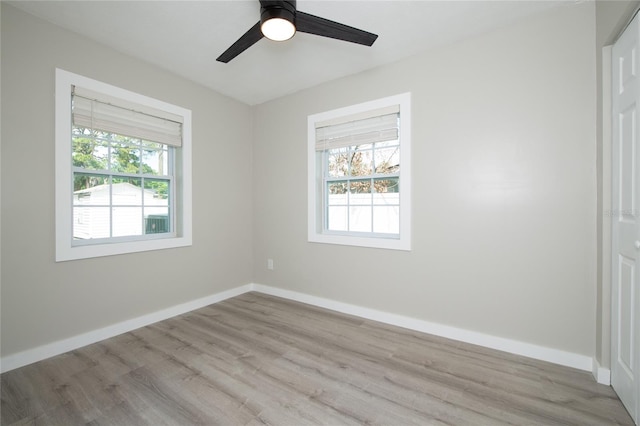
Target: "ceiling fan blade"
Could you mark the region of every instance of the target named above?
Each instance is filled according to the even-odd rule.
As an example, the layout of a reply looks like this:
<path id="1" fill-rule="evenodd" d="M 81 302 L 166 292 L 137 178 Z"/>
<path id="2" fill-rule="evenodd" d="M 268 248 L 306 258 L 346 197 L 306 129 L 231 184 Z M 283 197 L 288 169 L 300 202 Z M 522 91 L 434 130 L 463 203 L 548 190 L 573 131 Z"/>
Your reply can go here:
<path id="1" fill-rule="evenodd" d="M 313 15 L 298 11 L 296 12 L 296 27 L 297 31 L 340 40 L 347 41 L 363 45 L 370 46 L 374 43 L 378 35 Z"/>
<path id="2" fill-rule="evenodd" d="M 252 27 L 242 36 L 224 52 L 217 58 L 217 61 L 227 63 L 261 39 L 263 35 L 260 29 L 260 22 L 258 22 Z"/>

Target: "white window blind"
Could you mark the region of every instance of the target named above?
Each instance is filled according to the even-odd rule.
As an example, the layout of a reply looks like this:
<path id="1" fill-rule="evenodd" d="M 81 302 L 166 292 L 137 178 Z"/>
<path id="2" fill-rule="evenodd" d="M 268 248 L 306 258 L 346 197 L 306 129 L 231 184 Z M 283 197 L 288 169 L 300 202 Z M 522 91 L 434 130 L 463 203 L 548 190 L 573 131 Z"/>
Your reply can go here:
<path id="1" fill-rule="evenodd" d="M 73 90 L 72 99 L 72 119 L 74 125 L 136 138 L 148 141 L 157 142 L 177 147 L 182 146 L 182 118 L 176 115 L 144 106 L 117 100 L 106 95 L 76 86 Z"/>
<path id="2" fill-rule="evenodd" d="M 330 120 L 323 122 L 316 123 L 316 143 L 315 147 L 316 151 L 325 151 L 325 150 L 342 148 L 354 145 L 361 145 L 398 139 L 399 133 L 398 127 L 399 111 L 399 105 L 366 112 L 347 117 L 342 117 L 338 120 Z"/>

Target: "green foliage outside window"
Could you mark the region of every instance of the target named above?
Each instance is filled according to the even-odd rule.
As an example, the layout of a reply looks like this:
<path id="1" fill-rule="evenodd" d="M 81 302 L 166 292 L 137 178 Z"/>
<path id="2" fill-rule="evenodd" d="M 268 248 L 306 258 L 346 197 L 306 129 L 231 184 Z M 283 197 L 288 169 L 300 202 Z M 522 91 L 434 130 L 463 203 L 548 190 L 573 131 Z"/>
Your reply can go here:
<path id="1" fill-rule="evenodd" d="M 163 175 L 166 152 L 162 144 L 144 141 L 130 137 L 78 127 L 73 127 L 72 131 L 73 143 L 72 159 L 74 167 L 78 167 L 87 170 L 108 170 L 113 172 L 140 175 Z M 74 192 L 108 183 L 108 177 L 93 174 L 78 173 L 74 175 Z M 156 197 L 166 199 L 169 193 L 168 182 L 164 180 L 157 180 L 145 178 L 144 188 L 154 191 Z M 142 180 L 125 177 L 117 177 L 112 177 L 112 183 L 119 183 L 126 182 L 136 186 L 142 186 Z M 153 158 L 158 165 L 155 169 L 142 159 Z"/>

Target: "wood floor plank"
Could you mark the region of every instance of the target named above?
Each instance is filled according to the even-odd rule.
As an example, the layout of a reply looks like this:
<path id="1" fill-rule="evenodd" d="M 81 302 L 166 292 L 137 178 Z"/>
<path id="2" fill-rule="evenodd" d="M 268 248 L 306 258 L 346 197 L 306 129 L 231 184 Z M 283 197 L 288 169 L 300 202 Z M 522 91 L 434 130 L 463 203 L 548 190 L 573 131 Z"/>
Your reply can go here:
<path id="1" fill-rule="evenodd" d="M 0 375 L 1 425 L 321 425 L 532 425 L 633 425 L 631 419 L 610 387 L 597 384 L 589 373 L 375 322 L 263 294 L 249 293 Z"/>

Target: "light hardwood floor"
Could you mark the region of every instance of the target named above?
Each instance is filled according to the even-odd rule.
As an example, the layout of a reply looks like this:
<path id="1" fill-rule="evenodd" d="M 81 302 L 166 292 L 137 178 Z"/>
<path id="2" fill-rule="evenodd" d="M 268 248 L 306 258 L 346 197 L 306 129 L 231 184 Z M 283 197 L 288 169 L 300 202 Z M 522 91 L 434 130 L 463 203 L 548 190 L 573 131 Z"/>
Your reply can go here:
<path id="1" fill-rule="evenodd" d="M 250 293 L 40 362 L 1 375 L 2 425 L 20 424 L 55 425 L 189 425 L 193 424 L 252 425 L 300 425 L 309 424 L 338 425 L 378 424 L 383 425 L 632 425 L 631 419 L 610 387 L 597 384 L 589 373 L 390 326 L 262 294 Z"/>

